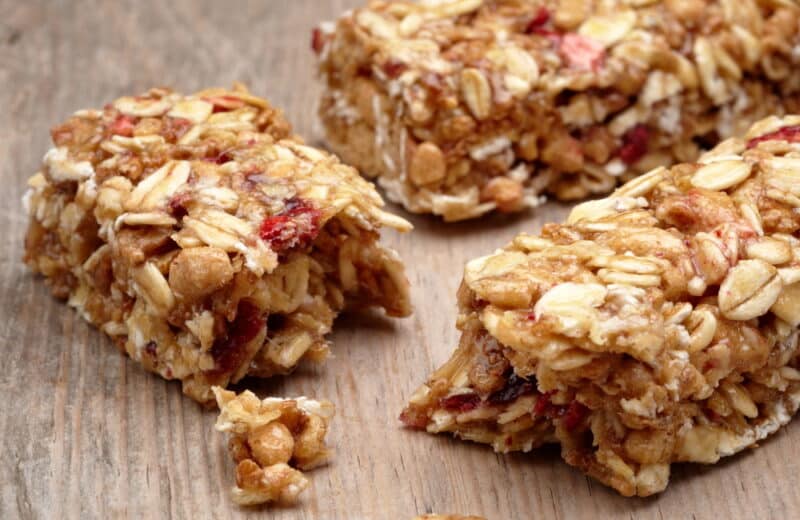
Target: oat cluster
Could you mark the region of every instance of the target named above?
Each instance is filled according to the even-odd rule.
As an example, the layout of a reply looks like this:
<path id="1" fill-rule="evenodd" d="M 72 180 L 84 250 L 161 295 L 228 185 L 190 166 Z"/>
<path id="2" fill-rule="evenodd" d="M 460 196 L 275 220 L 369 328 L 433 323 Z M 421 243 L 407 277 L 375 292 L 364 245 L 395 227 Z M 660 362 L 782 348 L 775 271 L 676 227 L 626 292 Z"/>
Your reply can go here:
<path id="1" fill-rule="evenodd" d="M 312 45 L 319 56 L 319 72 L 325 87 L 319 112 L 332 149 L 384 187 L 389 197 L 413 211 L 442 215 L 446 221 L 473 218 L 494 210 L 511 212 L 538 205 L 547 192 L 566 201 L 609 192 L 618 184 L 657 166 L 695 160 L 703 147 L 744 132 L 749 125 L 765 116 L 800 111 L 800 84 L 797 76 L 800 8 L 794 1 L 718 0 L 459 0 L 418 2 L 377 0 L 315 30 Z"/>
<path id="2" fill-rule="evenodd" d="M 292 399 L 268 398 L 261 400 L 249 390 L 239 394 L 214 386 L 213 390 L 220 413 L 216 425 L 217 431 L 229 433 L 229 451 L 237 465 L 235 470 L 236 484 L 232 491 L 233 500 L 238 504 L 249 506 L 275 502 L 283 504 L 291 504 L 296 502 L 300 493 L 310 485 L 303 472 L 327 463 L 331 455 L 325 441 L 329 423 L 334 413 L 334 406 L 329 401 L 317 401 L 303 397 Z"/>
<path id="3" fill-rule="evenodd" d="M 566 223 L 545 225 L 540 236 L 519 234 L 509 246 L 467 264 L 459 298 L 461 341 L 457 353 L 416 392 L 402 417 L 407 424 L 433 432 L 452 432 L 466 439 L 490 444 L 498 451 L 528 450 L 548 442 L 561 443 L 563 459 L 625 495 L 650 495 L 666 488 L 672 462 L 712 462 L 753 445 L 788 422 L 800 404 L 800 360 L 798 354 L 800 302 L 800 116 L 765 119 L 751 128 L 743 139 L 728 139 L 694 163 L 655 169 L 619 188 L 611 197 L 576 205 Z"/>
<path id="4" fill-rule="evenodd" d="M 411 225 L 381 209 L 383 202 L 373 186 L 333 156 L 305 145 L 290 133 L 289 124 L 267 102 L 238 87 L 231 90 L 211 89 L 187 96 L 157 88 L 141 96 L 120 98 L 100 110 L 82 110 L 51 131 L 54 147 L 45 154 L 42 169 L 30 179 L 26 202 L 31 219 L 25 243 L 25 261 L 33 270 L 44 275 L 52 290 L 108 335 L 136 362 L 168 379 L 182 380 L 184 392 L 200 402 L 212 402 L 211 385 L 224 386 L 247 375 L 266 377 L 291 371 L 301 360 L 323 360 L 328 350 L 326 336 L 336 315 L 346 306 L 382 306 L 390 316 L 409 314 L 408 284 L 398 255 L 378 242 L 382 225 L 407 232 Z"/>

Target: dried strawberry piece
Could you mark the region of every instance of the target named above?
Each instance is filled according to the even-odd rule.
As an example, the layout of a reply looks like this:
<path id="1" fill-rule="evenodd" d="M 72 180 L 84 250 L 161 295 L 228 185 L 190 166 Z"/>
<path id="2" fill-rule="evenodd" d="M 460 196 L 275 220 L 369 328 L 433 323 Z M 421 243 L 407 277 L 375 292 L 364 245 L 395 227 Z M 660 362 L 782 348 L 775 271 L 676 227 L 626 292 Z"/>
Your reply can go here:
<path id="1" fill-rule="evenodd" d="M 605 58 L 605 50 L 602 44 L 591 39 L 574 33 L 570 33 L 563 36 L 561 40 L 560 49 L 562 53 L 566 58 L 570 66 L 583 70 L 596 71 L 602 66 Z"/>
<path id="2" fill-rule="evenodd" d="M 126 137 L 132 137 L 135 126 L 138 122 L 138 118 L 131 116 L 120 114 L 116 118 L 109 126 L 109 132 L 113 135 L 120 135 Z"/>
<path id="3" fill-rule="evenodd" d="M 619 156 L 626 164 L 630 165 L 635 163 L 645 155 L 648 149 L 649 129 L 644 124 L 638 124 L 630 129 L 624 134 L 622 139 L 623 143 L 619 151 Z"/>
<path id="4" fill-rule="evenodd" d="M 466 412 L 477 408 L 481 401 L 480 397 L 474 393 L 466 393 L 462 394 L 458 394 L 447 397 L 441 399 L 439 404 L 443 408 L 450 411 Z"/>
<path id="5" fill-rule="evenodd" d="M 213 113 L 229 111 L 237 109 L 245 106 L 245 102 L 238 97 L 228 95 L 214 96 L 202 98 L 213 105 Z"/>
<path id="6" fill-rule="evenodd" d="M 265 218 L 259 229 L 259 236 L 270 244 L 272 249 L 279 252 L 296 247 L 306 247 L 319 235 L 322 213 L 309 202 L 298 198 L 294 198 L 287 201 L 284 210 L 279 214 Z"/>
<path id="7" fill-rule="evenodd" d="M 800 125 L 794 126 L 784 127 L 764 135 L 750 140 L 747 144 L 747 148 L 750 149 L 755 147 L 760 143 L 766 141 L 775 140 L 793 142 L 800 142 Z"/>
<path id="8" fill-rule="evenodd" d="M 229 323 L 225 335 L 216 339 L 209 352 L 215 362 L 215 368 L 209 372 L 218 375 L 233 372 L 245 361 L 246 354 L 244 348 L 246 344 L 254 339 L 262 330 L 265 326 L 266 320 L 261 311 L 256 305 L 247 300 L 243 300 L 239 303 L 234 321 Z"/>
<path id="9" fill-rule="evenodd" d="M 507 378 L 505 386 L 501 389 L 491 394 L 488 398 L 488 402 L 494 405 L 505 404 L 509 403 L 522 396 L 531 394 L 535 391 L 536 387 L 535 383 L 519 376 L 512 372 L 511 375 Z"/>
<path id="10" fill-rule="evenodd" d="M 316 54 L 320 54 L 324 47 L 325 43 L 325 39 L 324 35 L 322 31 L 318 26 L 312 30 L 311 41 L 311 48 Z"/>
<path id="11" fill-rule="evenodd" d="M 535 33 L 550 21 L 551 16 L 549 10 L 544 7 L 540 7 L 532 19 L 529 23 L 526 28 L 526 33 L 530 34 Z"/>

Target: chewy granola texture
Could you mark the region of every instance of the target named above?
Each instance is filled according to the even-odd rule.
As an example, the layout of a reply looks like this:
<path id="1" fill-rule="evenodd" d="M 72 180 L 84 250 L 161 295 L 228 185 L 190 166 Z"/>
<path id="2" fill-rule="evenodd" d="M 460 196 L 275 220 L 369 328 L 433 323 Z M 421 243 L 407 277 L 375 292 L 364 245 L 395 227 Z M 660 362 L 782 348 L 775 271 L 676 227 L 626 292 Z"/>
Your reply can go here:
<path id="1" fill-rule="evenodd" d="M 324 441 L 330 421 L 334 414 L 334 407 L 329 401 L 317 401 L 303 397 L 295 399 L 268 398 L 261 400 L 249 390 L 239 394 L 214 386 L 213 390 L 220 413 L 215 426 L 217 431 L 229 433 L 229 451 L 236 464 L 236 485 L 232 490 L 233 501 L 241 505 L 256 505 L 275 502 L 283 504 L 292 504 L 296 502 L 300 493 L 310 485 L 303 472 L 327 463 L 331 454 Z"/>
<path id="2" fill-rule="evenodd" d="M 511 212 L 538 205 L 546 193 L 566 201 L 609 192 L 618 184 L 655 167 L 696 160 L 701 150 L 742 132 L 762 117 L 800 111 L 800 5 L 790 0 L 454 0 L 446 1 L 375 1 L 315 30 L 312 45 L 319 56 L 319 72 L 325 87 L 319 111 L 332 149 L 384 187 L 389 197 L 414 212 L 433 213 L 451 221 L 476 217 L 493 210 Z"/>
<path id="3" fill-rule="evenodd" d="M 407 280 L 398 254 L 378 244 L 381 225 L 407 231 L 410 224 L 379 209 L 383 203 L 373 186 L 333 156 L 307 146 L 292 136 L 282 114 L 238 85 L 233 90 L 211 89 L 188 96 L 157 88 L 140 97 L 122 97 L 101 110 L 83 110 L 52 130 L 53 148 L 45 154 L 42 170 L 30 179 L 26 201 L 30 216 L 24 260 L 33 270 L 44 275 L 56 296 L 67 299 L 85 318 L 110 336 L 128 356 L 165 378 L 182 380 L 184 392 L 200 402 L 212 402 L 211 385 L 224 386 L 247 375 L 263 377 L 290 372 L 302 359 L 322 360 L 329 350 L 325 338 L 335 317 L 346 306 L 382 306 L 390 316 L 406 316 L 410 311 Z"/>
<path id="4" fill-rule="evenodd" d="M 490 444 L 497 452 L 526 451 L 545 443 L 560 443 L 563 460 L 625 495 L 647 496 L 666 489 L 672 462 L 715 463 L 718 459 L 754 445 L 789 421 L 800 403 L 798 328 L 800 324 L 800 117 L 769 118 L 753 126 L 743 139 L 728 139 L 696 162 L 656 169 L 620 187 L 611 197 L 576 206 L 565 224 L 546 224 L 540 236 L 521 234 L 506 248 L 468 263 L 458 298 L 461 339 L 457 351 L 412 397 L 401 417 L 407 425 L 433 432 L 451 432 L 464 439 Z"/>

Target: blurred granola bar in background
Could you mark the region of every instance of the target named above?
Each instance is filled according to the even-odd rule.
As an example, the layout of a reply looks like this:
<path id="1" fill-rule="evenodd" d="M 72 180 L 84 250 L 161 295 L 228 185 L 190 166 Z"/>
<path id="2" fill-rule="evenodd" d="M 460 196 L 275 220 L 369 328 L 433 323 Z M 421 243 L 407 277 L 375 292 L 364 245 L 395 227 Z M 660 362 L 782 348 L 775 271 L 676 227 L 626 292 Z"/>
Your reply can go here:
<path id="1" fill-rule="evenodd" d="M 672 462 L 715 463 L 718 459 L 754 445 L 789 421 L 800 404 L 800 360 L 798 356 L 798 327 L 800 323 L 800 116 L 765 119 L 751 128 L 744 139 L 728 139 L 695 163 L 658 168 L 621 186 L 611 197 L 576 206 L 565 224 L 546 224 L 540 236 L 520 234 L 506 248 L 468 263 L 458 296 L 460 344 L 452 358 L 415 392 L 401 418 L 407 425 L 433 432 L 451 432 L 462 438 L 492 445 L 497 452 L 526 451 L 545 443 L 560 443 L 563 460 L 625 495 L 650 495 L 666 489 Z"/>
<path id="2" fill-rule="evenodd" d="M 302 359 L 322 360 L 328 352 L 327 334 L 336 315 L 347 306 L 382 306 L 391 317 L 410 314 L 408 284 L 398 255 L 378 242 L 382 225 L 406 232 L 411 224 L 380 209 L 384 203 L 371 184 L 330 154 L 308 147 L 290 135 L 289 123 L 265 101 L 238 86 L 233 90 L 209 89 L 187 97 L 164 89 L 154 89 L 142 96 L 120 98 L 101 110 L 82 110 L 52 130 L 53 148 L 45 154 L 42 170 L 31 178 L 25 200 L 31 217 L 25 245 L 25 263 L 45 276 L 55 295 L 66 299 L 135 361 L 168 379 L 181 379 L 185 393 L 200 402 L 212 402 L 211 385 L 224 386 L 247 375 L 264 377 L 290 372 Z"/>
<path id="3" fill-rule="evenodd" d="M 233 500 L 240 505 L 256 505 L 274 502 L 288 505 L 296 502 L 299 496 L 310 484 L 303 472 L 327 463 L 331 455 L 325 441 L 330 421 L 334 414 L 334 407 L 329 401 L 317 401 L 303 397 L 295 399 L 268 398 L 261 400 L 249 390 L 239 394 L 216 387 L 212 387 L 220 413 L 215 426 L 217 431 L 229 433 L 229 451 L 236 464 L 236 484 L 232 491 Z"/>
<path id="4" fill-rule="evenodd" d="M 730 136 L 742 134 L 750 124 L 766 116 L 800 111 L 800 6 L 793 1 L 719 0 L 424 0 L 418 3 L 374 1 L 314 30 L 312 45 L 319 57 L 319 74 L 324 84 L 320 113 L 330 147 L 369 178 L 375 177 L 391 199 L 413 212 L 432 213 L 451 221 L 476 217 L 493 210 L 511 212 L 538 205 L 546 193 L 566 201 L 607 193 L 619 183 L 661 165 L 695 160 L 701 151 Z"/>

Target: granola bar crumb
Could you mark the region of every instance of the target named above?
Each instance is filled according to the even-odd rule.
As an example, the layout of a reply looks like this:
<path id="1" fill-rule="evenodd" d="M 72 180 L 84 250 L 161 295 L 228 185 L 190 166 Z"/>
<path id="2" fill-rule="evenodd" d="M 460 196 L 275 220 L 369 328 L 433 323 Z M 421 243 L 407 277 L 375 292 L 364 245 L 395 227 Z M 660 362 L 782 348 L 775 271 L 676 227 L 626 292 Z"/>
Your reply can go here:
<path id="1" fill-rule="evenodd" d="M 268 398 L 261 400 L 254 394 L 247 390 L 239 394 L 214 386 L 212 390 L 220 411 L 215 427 L 218 431 L 229 433 L 229 451 L 236 464 L 236 484 L 232 489 L 232 498 L 239 505 L 250 506 L 268 503 L 294 504 L 300 495 L 310 484 L 303 472 L 327 463 L 332 455 L 324 440 L 335 408 L 329 401 L 317 401 L 303 397 L 292 399 Z"/>

